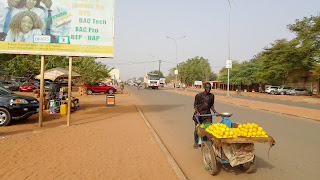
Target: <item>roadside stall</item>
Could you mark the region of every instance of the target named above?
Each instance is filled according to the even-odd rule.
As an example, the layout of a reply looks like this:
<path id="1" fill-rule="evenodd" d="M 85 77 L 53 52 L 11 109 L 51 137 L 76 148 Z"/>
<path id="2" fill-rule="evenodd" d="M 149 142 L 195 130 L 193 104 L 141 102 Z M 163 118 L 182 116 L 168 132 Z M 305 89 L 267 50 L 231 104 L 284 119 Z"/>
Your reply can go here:
<path id="1" fill-rule="evenodd" d="M 62 79 L 68 77 L 68 70 L 61 68 L 57 67 L 59 68 L 55 68 L 45 71 L 44 75 L 44 79 L 54 81 L 49 84 L 48 94 L 44 99 L 44 106 L 48 109 L 51 114 L 57 113 L 61 113 L 62 115 L 66 115 L 65 111 L 67 107 L 68 97 L 68 88 L 66 87 L 62 87 L 60 81 Z M 72 96 L 72 92 L 71 95 L 71 111 L 73 111 L 79 108 L 80 104 L 79 103 L 79 99 Z M 82 76 L 75 72 L 72 72 L 72 79 L 74 79 L 79 77 Z M 40 75 L 38 75 L 34 78 L 39 79 L 40 79 Z"/>

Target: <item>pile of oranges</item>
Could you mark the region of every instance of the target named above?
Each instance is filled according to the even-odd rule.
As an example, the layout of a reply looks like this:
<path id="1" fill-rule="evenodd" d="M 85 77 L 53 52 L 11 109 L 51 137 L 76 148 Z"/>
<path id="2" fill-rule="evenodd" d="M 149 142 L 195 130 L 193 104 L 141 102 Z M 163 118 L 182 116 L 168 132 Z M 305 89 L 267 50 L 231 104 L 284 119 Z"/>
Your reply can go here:
<path id="1" fill-rule="evenodd" d="M 218 138 L 237 138 L 238 136 L 249 137 L 268 137 L 268 136 L 264 130 L 263 132 L 263 128 L 254 123 L 241 124 L 236 128 L 228 128 L 226 124 L 218 123 L 214 124 L 212 124 L 208 127 L 205 130 L 213 135 Z"/>

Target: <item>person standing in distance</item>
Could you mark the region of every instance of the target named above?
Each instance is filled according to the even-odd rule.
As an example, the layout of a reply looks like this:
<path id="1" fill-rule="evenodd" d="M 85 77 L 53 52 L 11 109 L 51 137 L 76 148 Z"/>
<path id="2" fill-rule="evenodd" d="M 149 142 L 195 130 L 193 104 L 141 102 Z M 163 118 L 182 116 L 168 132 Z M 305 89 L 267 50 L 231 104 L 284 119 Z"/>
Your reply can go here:
<path id="1" fill-rule="evenodd" d="M 215 110 L 214 105 L 214 94 L 210 93 L 211 89 L 211 84 L 209 83 L 205 83 L 205 91 L 200 93 L 195 96 L 194 107 L 195 111 L 193 117 L 194 122 L 195 120 L 195 128 L 198 123 L 197 120 L 194 115 L 197 115 L 199 120 L 201 124 L 204 123 L 212 123 L 212 116 L 201 116 L 200 118 L 200 115 L 209 114 L 211 114 L 211 109 L 214 114 L 219 115 L 219 113 Z M 193 148 L 197 149 L 199 146 L 198 142 L 199 138 L 199 137 L 196 130 L 194 130 L 194 143 Z"/>

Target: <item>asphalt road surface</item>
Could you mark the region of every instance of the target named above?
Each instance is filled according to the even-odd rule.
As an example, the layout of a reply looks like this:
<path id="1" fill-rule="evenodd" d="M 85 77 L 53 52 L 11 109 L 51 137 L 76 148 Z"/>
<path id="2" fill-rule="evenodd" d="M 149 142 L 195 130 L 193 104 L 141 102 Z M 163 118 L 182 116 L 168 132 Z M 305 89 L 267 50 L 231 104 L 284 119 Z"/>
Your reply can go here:
<path id="1" fill-rule="evenodd" d="M 137 106 L 141 109 L 169 151 L 188 179 L 194 180 L 201 179 L 250 179 L 319 179 L 320 175 L 320 145 L 319 141 L 320 133 L 320 123 L 315 121 L 269 112 L 242 107 L 235 105 L 216 102 L 215 107 L 218 112 L 232 112 L 234 115 L 230 118 L 232 122 L 245 123 L 256 123 L 264 128 L 267 134 L 271 135 L 276 140 L 276 145 L 272 147 L 268 155 L 269 148 L 267 144 L 255 143 L 256 169 L 252 174 L 247 174 L 241 171 L 239 167 L 232 167 L 228 164 L 220 165 L 219 174 L 214 177 L 208 174 L 205 170 L 200 149 L 192 149 L 193 139 L 194 122 L 192 121 L 194 97 L 187 96 L 168 92 L 161 90 L 150 90 L 141 88 L 139 91 L 136 87 L 126 87 L 140 100 Z M 214 117 L 212 121 L 220 122 L 222 118 Z"/>

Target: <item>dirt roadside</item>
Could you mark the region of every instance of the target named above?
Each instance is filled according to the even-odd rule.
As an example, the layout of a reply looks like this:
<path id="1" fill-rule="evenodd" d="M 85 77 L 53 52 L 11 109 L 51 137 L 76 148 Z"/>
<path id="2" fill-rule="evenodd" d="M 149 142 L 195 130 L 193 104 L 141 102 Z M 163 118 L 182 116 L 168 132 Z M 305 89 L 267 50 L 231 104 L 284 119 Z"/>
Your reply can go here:
<path id="1" fill-rule="evenodd" d="M 320 121 L 320 105 L 318 110 L 291 106 L 272 103 L 263 102 L 250 100 L 246 100 L 238 98 L 222 96 L 220 95 L 215 95 L 216 99 L 216 101 L 248 107 L 261 110 L 279 113 L 293 116 L 306 118 L 318 121 Z M 284 100 L 289 100 L 299 102 L 305 102 L 306 97 L 304 96 L 295 96 L 291 97 L 287 96 L 280 96 L 264 94 L 260 93 L 252 93 L 248 92 L 246 93 L 242 93 L 242 95 L 253 96 L 265 98 L 276 98 Z M 200 92 L 191 92 L 187 90 L 182 91 L 178 91 L 173 89 L 165 89 L 166 91 L 190 96 L 195 96 L 195 95 L 204 90 L 197 90 Z M 309 97 L 315 100 L 308 100 L 309 103 L 314 103 L 318 104 L 318 98 L 315 98 Z M 217 90 L 214 89 L 210 92 L 216 93 L 214 92 L 225 93 L 225 91 Z M 234 92 L 229 92 L 232 93 L 236 93 Z"/>
<path id="2" fill-rule="evenodd" d="M 46 110 L 44 114 L 43 128 L 38 128 L 38 115 L 33 115 L 29 119 L 22 121 L 15 121 L 10 126 L 0 127 L 0 179 L 14 180 L 25 179 L 134 179 L 178 179 L 146 125 L 135 106 L 136 99 L 125 91 L 125 94 L 116 94 L 116 107 L 106 107 L 106 95 L 101 94 L 79 97 L 80 103 L 80 110 L 72 113 L 71 118 L 71 127 L 66 126 L 66 117 L 59 114 L 49 114 Z"/>

